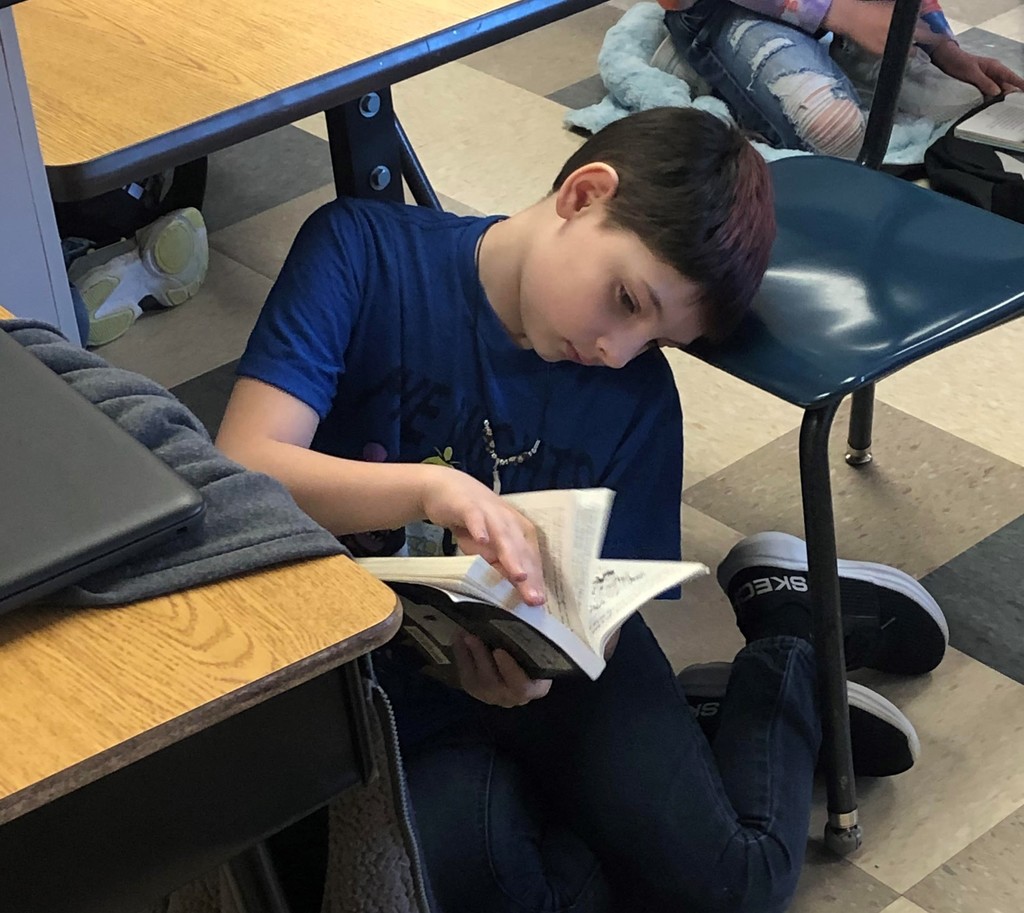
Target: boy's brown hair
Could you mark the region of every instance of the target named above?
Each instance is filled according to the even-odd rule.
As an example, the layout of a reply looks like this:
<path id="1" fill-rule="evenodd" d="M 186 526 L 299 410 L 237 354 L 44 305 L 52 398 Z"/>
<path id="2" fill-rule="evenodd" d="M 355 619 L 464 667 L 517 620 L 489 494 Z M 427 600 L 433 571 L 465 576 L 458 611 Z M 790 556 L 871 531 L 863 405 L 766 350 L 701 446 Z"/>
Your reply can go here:
<path id="1" fill-rule="evenodd" d="M 617 170 L 619 185 L 607 208 L 608 225 L 632 232 L 660 259 L 701 287 L 703 336 L 717 342 L 731 333 L 749 306 L 765 274 L 776 229 L 772 186 L 766 162 L 738 130 L 708 113 L 690 108 L 659 108 L 635 114 L 608 125 L 588 139 L 564 165 L 553 186 L 555 191 L 574 170 L 594 162 L 603 162 Z"/>

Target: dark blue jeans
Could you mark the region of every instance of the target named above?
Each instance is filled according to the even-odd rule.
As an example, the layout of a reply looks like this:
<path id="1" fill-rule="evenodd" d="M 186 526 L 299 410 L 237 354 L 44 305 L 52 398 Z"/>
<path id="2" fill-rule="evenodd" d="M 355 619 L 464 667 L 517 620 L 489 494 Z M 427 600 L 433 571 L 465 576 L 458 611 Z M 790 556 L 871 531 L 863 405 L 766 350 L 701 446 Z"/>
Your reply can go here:
<path id="1" fill-rule="evenodd" d="M 703 735 L 661 649 L 640 616 L 626 623 L 616 651 L 600 680 L 557 680 L 548 696 L 514 711 L 488 707 L 419 675 L 413 678 L 393 659 L 376 666 L 395 704 L 417 825 L 434 894 L 443 913 L 532 913 L 620 911 L 627 913 L 700 913 L 714 911 L 771 912 L 785 910 L 796 887 L 807 840 L 813 775 L 820 742 L 813 649 L 807 642 L 787 636 L 753 642 L 737 655 L 713 746 Z"/>

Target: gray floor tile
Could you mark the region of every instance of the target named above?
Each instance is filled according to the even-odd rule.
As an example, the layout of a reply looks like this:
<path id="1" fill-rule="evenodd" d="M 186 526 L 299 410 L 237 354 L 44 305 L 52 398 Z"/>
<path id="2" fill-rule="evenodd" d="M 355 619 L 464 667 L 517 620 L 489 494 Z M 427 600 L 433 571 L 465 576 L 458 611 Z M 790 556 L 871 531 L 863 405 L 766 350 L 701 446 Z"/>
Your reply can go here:
<path id="1" fill-rule="evenodd" d="M 936 569 L 1024 514 L 1024 468 L 879 401 L 875 409 L 874 463 L 855 471 L 843 461 L 847 409 L 844 405 L 833 427 L 831 457 L 835 527 L 841 556 L 895 565 L 918 578 Z M 763 530 L 776 529 L 803 536 L 803 521 L 797 460 L 799 431 L 792 431 L 684 491 L 685 503 L 746 535 Z"/>
<path id="2" fill-rule="evenodd" d="M 571 109 L 579 109 L 599 102 L 608 94 L 600 75 L 593 75 L 551 93 L 547 97 L 552 101 Z"/>
<path id="3" fill-rule="evenodd" d="M 845 860 L 838 858 L 824 847 L 817 839 L 809 843 L 804 867 L 796 895 L 788 913 L 821 913 L 826 909 L 831 913 L 879 913 L 898 898 L 896 892 Z"/>
<path id="4" fill-rule="evenodd" d="M 540 95 L 547 95 L 587 77 L 596 71 L 598 54 L 607 31 L 622 15 L 622 10 L 603 4 L 466 57 L 463 62 L 478 70 Z"/>
<path id="5" fill-rule="evenodd" d="M 996 58 L 1018 73 L 1024 72 L 1024 44 L 1017 40 L 999 35 L 981 28 L 972 28 L 956 36 L 962 48 L 977 55 Z"/>
<path id="6" fill-rule="evenodd" d="M 1024 596 L 1021 591 L 1021 567 L 1024 562 L 1024 517 L 1017 519 L 924 578 L 923 582 L 942 607 L 949 621 L 952 644 L 967 654 L 1019 682 L 1024 683 Z"/>
<path id="7" fill-rule="evenodd" d="M 1024 897 L 1024 810 L 1018 810 L 907 892 L 907 897 L 930 913 L 1008 913 L 1022 909 Z"/>
<path id="8" fill-rule="evenodd" d="M 213 154 L 210 158 L 207 192 L 203 212 L 209 231 L 214 232 L 333 182 L 328 142 L 306 131 L 290 125 Z"/>

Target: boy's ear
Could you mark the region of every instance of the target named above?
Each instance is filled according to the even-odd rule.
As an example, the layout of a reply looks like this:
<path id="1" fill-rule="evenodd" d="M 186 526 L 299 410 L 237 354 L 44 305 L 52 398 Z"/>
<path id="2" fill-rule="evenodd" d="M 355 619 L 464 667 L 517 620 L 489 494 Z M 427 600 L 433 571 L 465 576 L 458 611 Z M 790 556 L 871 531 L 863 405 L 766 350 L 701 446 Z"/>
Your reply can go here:
<path id="1" fill-rule="evenodd" d="M 601 162 L 594 162 L 582 166 L 571 173 L 564 181 L 556 193 L 556 211 L 561 218 L 569 219 L 584 211 L 594 204 L 610 200 L 616 193 L 619 182 L 618 174 L 612 166 Z"/>

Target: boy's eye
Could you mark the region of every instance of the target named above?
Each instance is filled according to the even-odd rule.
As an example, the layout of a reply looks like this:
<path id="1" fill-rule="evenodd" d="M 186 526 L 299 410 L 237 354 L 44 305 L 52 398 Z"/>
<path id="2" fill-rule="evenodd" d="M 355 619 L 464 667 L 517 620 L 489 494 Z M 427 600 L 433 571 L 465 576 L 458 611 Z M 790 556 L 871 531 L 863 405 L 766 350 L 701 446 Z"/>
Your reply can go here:
<path id="1" fill-rule="evenodd" d="M 619 300 L 622 305 L 629 314 L 633 314 L 639 311 L 639 306 L 626 289 L 625 287 L 620 287 L 619 294 Z"/>

